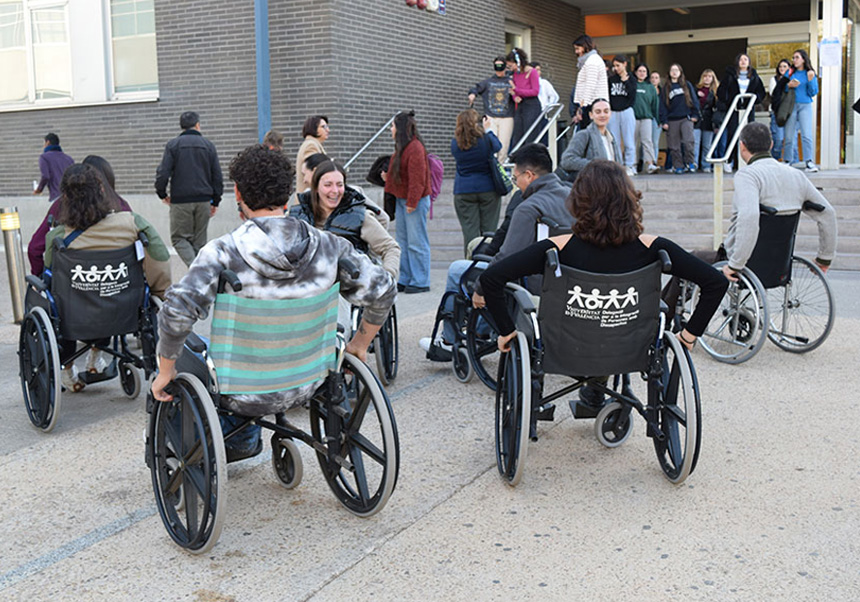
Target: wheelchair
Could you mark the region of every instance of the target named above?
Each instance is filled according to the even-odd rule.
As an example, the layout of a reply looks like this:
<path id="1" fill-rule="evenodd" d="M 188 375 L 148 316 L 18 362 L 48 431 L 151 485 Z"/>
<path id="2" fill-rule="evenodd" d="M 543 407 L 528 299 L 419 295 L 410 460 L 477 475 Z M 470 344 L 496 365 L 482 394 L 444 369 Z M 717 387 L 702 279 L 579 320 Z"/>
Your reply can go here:
<path id="1" fill-rule="evenodd" d="M 168 390 L 174 400 L 160 403 L 150 395 L 147 403 L 146 462 L 149 467 L 157 508 L 167 532 L 176 544 L 194 554 L 206 553 L 216 544 L 222 530 L 226 506 L 227 464 L 225 443 L 253 424 L 273 431 L 271 465 L 280 484 L 288 490 L 297 487 L 303 476 L 303 462 L 295 441 L 302 441 L 314 449 L 322 474 L 338 501 L 356 516 L 371 517 L 385 506 L 395 488 L 399 470 L 399 441 L 393 412 L 387 395 L 367 365 L 345 351 L 344 337 L 337 330 L 338 284 L 326 292 L 308 299 L 278 300 L 246 299 L 224 292 L 228 283 L 234 292 L 241 291 L 241 283 L 234 273 L 226 270 L 219 281 L 210 344 L 192 333 L 176 365 L 178 374 Z M 301 387 L 312 387 L 321 381 L 305 402 L 310 414 L 310 434 L 291 424 L 284 411 L 259 410 L 255 415 L 238 414 L 230 401 L 231 395 L 258 395 Z M 222 433 L 221 417 L 233 417 L 234 425 Z M 274 422 L 264 418 L 274 413 Z"/>
<path id="2" fill-rule="evenodd" d="M 399 365 L 399 334 L 396 309 L 396 305 L 392 305 L 391 309 L 370 347 L 368 351 L 374 355 L 378 377 L 383 386 L 387 386 L 393 382 L 397 376 Z M 355 306 L 350 307 L 350 326 L 353 332 L 357 332 L 362 316 L 362 308 Z"/>
<path id="3" fill-rule="evenodd" d="M 66 359 L 67 366 L 93 348 L 111 356 L 109 366 L 101 374 L 78 373 L 85 385 L 118 378 L 123 392 L 130 399 L 137 398 L 141 389 L 141 370 L 147 380 L 156 369 L 155 350 L 157 333 L 153 303 L 141 264 L 142 248 L 136 245 L 114 250 L 84 250 L 67 248 L 62 240 L 54 240 L 52 267 L 41 278 L 31 275 L 26 276 L 25 315 L 21 325 L 18 348 L 19 370 L 25 407 L 32 425 L 46 433 L 53 430 L 58 420 L 62 397 L 60 346 L 80 340 L 84 344 Z M 128 334 L 139 338 L 140 355 L 129 348 Z M 140 244 L 149 244 L 144 234 L 140 233 Z"/>
<path id="4" fill-rule="evenodd" d="M 781 349 L 794 353 L 804 353 L 817 348 L 826 340 L 832 328 L 835 314 L 832 292 L 823 272 L 812 262 L 793 253 L 800 212 L 779 215 L 773 208 L 762 206 L 760 216 L 760 234 L 753 252 L 737 283 L 732 283 L 718 310 L 700 339 L 703 349 L 718 361 L 735 364 L 747 361 L 757 353 L 768 339 Z M 699 293 L 695 286 L 684 283 L 679 301 L 679 328 L 695 306 Z M 803 209 L 822 211 L 822 205 L 807 201 Z M 715 265 L 719 270 L 726 262 L 720 262 Z"/>
<path id="5" fill-rule="evenodd" d="M 520 286 L 508 283 L 506 293 L 516 308 L 512 315 L 518 332 L 500 362 L 495 404 L 495 447 L 498 472 L 507 484 L 515 487 L 523 477 L 529 441 L 537 441 L 537 421 L 553 421 L 554 400 L 567 396 L 586 385 L 611 398 L 597 414 L 594 426 L 597 440 L 609 449 L 622 445 L 632 432 L 634 411 L 646 420 L 646 435 L 652 439 L 659 465 L 668 480 L 679 485 L 696 469 L 701 439 L 700 397 L 695 369 L 688 351 L 666 327 L 665 309 L 661 308 L 660 293 L 661 272 L 671 270 L 668 255 L 661 250 L 661 261 L 626 274 L 594 274 L 559 265 L 557 251 L 553 248 L 548 254 L 539 313 L 535 308 L 529 294 Z M 550 373 L 574 378 L 572 383 L 551 394 L 544 391 L 545 376 Z M 633 393 L 629 374 L 638 372 L 647 384 L 647 398 L 644 405 Z"/>

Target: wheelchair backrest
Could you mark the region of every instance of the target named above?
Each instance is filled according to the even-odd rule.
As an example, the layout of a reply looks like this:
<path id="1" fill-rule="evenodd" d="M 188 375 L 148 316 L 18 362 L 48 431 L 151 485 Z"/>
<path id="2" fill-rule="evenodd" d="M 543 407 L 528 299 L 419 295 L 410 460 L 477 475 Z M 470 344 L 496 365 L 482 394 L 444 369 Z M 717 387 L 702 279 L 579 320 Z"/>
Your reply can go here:
<path id="1" fill-rule="evenodd" d="M 557 270 L 548 268 L 544 274 L 542 295 L 538 313 L 544 350 L 543 367 L 546 372 L 574 376 L 598 376 L 643 371 L 648 368 L 649 350 L 656 340 L 659 324 L 661 278 L 662 264 L 658 261 L 632 272 L 617 274 L 599 274 L 587 272 L 562 265 Z"/>
<path id="2" fill-rule="evenodd" d="M 760 214 L 758 240 L 751 256 L 747 263 L 747 267 L 754 272 L 765 288 L 773 288 L 785 285 L 791 279 L 791 259 L 793 254 L 797 227 L 800 216 L 800 212 L 784 215 L 769 214 L 764 212 Z"/>
<path id="3" fill-rule="evenodd" d="M 212 320 L 210 352 L 215 368 L 221 394 L 256 394 L 282 391 L 299 387 L 324 378 L 336 367 L 336 347 L 339 286 L 337 282 L 331 289 L 312 297 L 299 299 L 253 299 L 225 293 L 217 294 Z"/>
<path id="4" fill-rule="evenodd" d="M 51 271 L 51 293 L 57 308 L 60 335 L 67 340 L 89 340 L 137 332 L 139 328 L 139 311 L 144 302 L 146 286 L 141 260 L 135 244 L 121 249 L 103 250 L 72 249 L 58 245 L 54 247 Z"/>

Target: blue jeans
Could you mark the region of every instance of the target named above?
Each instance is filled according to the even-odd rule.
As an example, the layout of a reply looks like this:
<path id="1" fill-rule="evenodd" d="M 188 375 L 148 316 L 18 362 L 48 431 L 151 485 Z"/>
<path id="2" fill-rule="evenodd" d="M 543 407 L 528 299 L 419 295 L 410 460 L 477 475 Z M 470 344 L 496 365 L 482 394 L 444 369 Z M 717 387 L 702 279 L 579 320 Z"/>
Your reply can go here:
<path id="1" fill-rule="evenodd" d="M 711 163 L 707 162 L 706 158 L 714 137 L 714 132 L 711 130 L 694 129 L 694 162 L 697 168 L 711 167 Z"/>
<path id="2" fill-rule="evenodd" d="M 430 206 L 430 198 L 427 196 L 420 199 L 416 209 L 411 213 L 406 212 L 406 199 L 398 198 L 396 202 L 395 222 L 396 226 L 395 237 L 401 249 L 400 270 L 399 283 L 404 286 L 425 287 L 430 287 L 430 267 L 431 263 L 430 244 L 427 228 L 427 222 Z"/>
<path id="3" fill-rule="evenodd" d="M 776 122 L 776 115 L 773 113 L 770 114 L 770 129 L 773 141 L 772 156 L 778 160 L 783 160 L 783 154 L 785 138 L 785 127 L 779 127 Z M 786 156 L 785 160 L 791 163 L 795 163 L 799 162 L 798 150 L 795 144 L 793 157 Z"/>
<path id="4" fill-rule="evenodd" d="M 250 425 L 229 439 L 225 441 L 225 447 L 243 451 L 249 451 L 255 448 L 261 436 L 261 432 L 262 428 L 258 425 Z M 219 415 L 222 432 L 225 435 L 245 420 L 243 417 L 224 415 Z"/>
<path id="5" fill-rule="evenodd" d="M 472 260 L 455 260 L 448 268 L 446 284 L 446 292 L 460 291 L 459 283 L 462 277 L 472 263 Z M 456 335 L 454 325 L 448 320 L 444 320 L 443 325 L 443 340 L 450 344 L 454 342 Z M 454 306 L 454 296 L 450 295 L 446 300 L 444 309 L 448 312 L 453 312 Z M 481 269 L 485 269 L 489 265 L 484 262 L 478 262 L 475 267 Z"/>
<path id="6" fill-rule="evenodd" d="M 785 133 L 784 154 L 785 158 L 796 156 L 797 150 L 797 128 L 800 128 L 803 161 L 815 161 L 815 143 L 814 114 L 812 108 L 812 103 L 796 103 L 792 112 L 784 127 Z"/>
<path id="7" fill-rule="evenodd" d="M 652 128 L 654 149 L 655 161 L 655 165 L 659 155 L 659 143 L 660 137 L 662 130 L 659 124 L 657 119 L 652 121 Z"/>
<path id="8" fill-rule="evenodd" d="M 635 167 L 636 161 L 635 131 L 636 121 L 634 112 L 631 107 L 619 112 L 612 112 L 608 126 L 610 132 L 618 144 L 619 149 L 622 149 L 623 161 L 621 161 L 621 157 L 616 157 L 617 162 L 631 168 Z"/>

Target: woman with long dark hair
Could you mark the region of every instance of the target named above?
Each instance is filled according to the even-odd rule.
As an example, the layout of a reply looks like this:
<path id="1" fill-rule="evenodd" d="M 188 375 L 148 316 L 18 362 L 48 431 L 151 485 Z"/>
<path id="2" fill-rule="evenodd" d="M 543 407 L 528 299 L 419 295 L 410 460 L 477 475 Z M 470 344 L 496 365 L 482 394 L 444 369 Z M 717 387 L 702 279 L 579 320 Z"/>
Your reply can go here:
<path id="1" fill-rule="evenodd" d="M 797 130 L 799 126 L 802 145 L 802 158 L 807 172 L 817 172 L 818 168 L 815 163 L 815 116 L 812 105 L 814 96 L 819 93 L 818 81 L 808 55 L 805 50 L 799 49 L 794 52 L 792 59 L 794 69 L 787 84 L 787 89 L 793 89 L 795 93 L 795 106 L 785 125 L 785 158 L 790 159 L 796 153 L 797 137 Z"/>
<path id="2" fill-rule="evenodd" d="M 506 58 L 508 68 L 512 73 L 512 82 L 510 94 L 515 103 L 514 118 L 514 127 L 511 140 L 511 148 L 514 148 L 532 124 L 541 115 L 541 107 L 539 98 L 540 86 L 540 76 L 537 70 L 532 67 L 525 51 L 520 48 L 513 48 Z M 536 127 L 531 133 L 532 138 L 523 142 L 535 141 L 535 137 L 538 132 Z"/>
<path id="3" fill-rule="evenodd" d="M 430 209 L 431 182 L 427 153 L 418 131 L 413 111 L 399 113 L 394 119 L 390 132 L 395 142 L 395 150 L 391 157 L 386 177 L 385 191 L 396 197 L 396 239 L 401 248 L 400 269 L 398 289 L 408 294 L 430 291 L 430 243 L 427 228 L 427 221 Z"/>
<path id="4" fill-rule="evenodd" d="M 774 158 L 778 160 L 782 160 L 785 137 L 785 127 L 777 124 L 776 119 L 777 113 L 787 87 L 787 85 L 792 74 L 792 67 L 791 62 L 787 59 L 781 59 L 778 63 L 776 72 L 772 77 L 769 83 L 768 90 L 771 98 L 770 109 L 770 128 L 773 145 L 771 153 Z M 785 156 L 785 161 L 793 163 L 799 161 L 796 145 L 795 150 L 792 157 Z"/>
<path id="5" fill-rule="evenodd" d="M 669 67 L 668 78 L 661 93 L 661 112 L 660 119 L 662 127 L 667 133 L 667 145 L 671 154 L 671 159 L 675 174 L 682 174 L 686 170 L 696 172 L 696 165 L 694 159 L 694 123 L 700 119 L 699 105 L 695 89 L 691 83 L 686 80 L 682 67 L 675 62 Z M 682 157 L 681 149 L 682 143 L 684 152 Z"/>
<path id="6" fill-rule="evenodd" d="M 739 53 L 736 57 L 733 65 L 728 66 L 722 79 L 717 92 L 717 109 L 721 111 L 727 111 L 737 95 L 744 93 L 750 93 L 756 96 L 754 104 L 761 103 L 765 96 L 765 89 L 762 81 L 751 64 L 749 56 L 744 53 Z M 729 123 L 725 131 L 726 142 L 730 142 L 738 126 L 738 112 L 728 115 Z M 736 145 L 732 153 L 732 160 L 727 164 L 726 171 L 731 172 L 732 168 L 738 164 L 738 145 Z M 738 103 L 737 110 L 741 111 L 746 108 L 746 101 Z M 754 111 L 749 114 L 748 122 L 752 122 L 755 116 Z"/>

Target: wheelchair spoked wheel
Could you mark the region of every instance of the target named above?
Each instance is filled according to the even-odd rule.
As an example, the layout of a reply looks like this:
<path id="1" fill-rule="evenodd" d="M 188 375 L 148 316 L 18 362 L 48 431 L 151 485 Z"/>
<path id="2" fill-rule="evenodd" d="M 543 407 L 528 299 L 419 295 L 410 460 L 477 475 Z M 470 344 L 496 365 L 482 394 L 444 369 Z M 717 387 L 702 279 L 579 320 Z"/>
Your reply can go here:
<path id="1" fill-rule="evenodd" d="M 699 390 L 695 370 L 688 352 L 672 333 L 666 332 L 661 352 L 662 375 L 649 381 L 649 404 L 655 404 L 652 408 L 660 431 L 664 437 L 662 441 L 657 437 L 653 438 L 657 459 L 666 477 L 673 483 L 680 484 L 694 471 L 698 458 L 701 441 L 701 414 Z"/>
<path id="2" fill-rule="evenodd" d="M 823 273 L 817 265 L 801 257 L 792 256 L 791 279 L 785 286 L 768 290 L 768 307 L 770 315 L 770 326 L 767 337 L 782 350 L 795 353 L 803 353 L 818 348 L 829 335 L 833 325 L 835 312 L 832 292 Z"/>
<path id="3" fill-rule="evenodd" d="M 468 319 L 466 333 L 466 347 L 471 364 L 475 373 L 484 384 L 492 390 L 496 391 L 497 383 L 495 375 L 498 371 L 497 361 L 500 362 L 497 344 L 497 333 L 490 327 L 491 332 L 486 336 L 479 335 L 479 318 L 486 315 L 484 310 L 472 310 Z M 487 330 L 488 326 L 482 325 L 482 330 Z M 488 321 L 485 316 L 483 322 Z"/>
<path id="4" fill-rule="evenodd" d="M 382 384 L 387 386 L 396 378 L 399 364 L 399 351 L 398 326 L 395 306 L 392 305 L 390 312 L 380 329 L 374 342 L 374 352 L 377 368 L 377 373 Z"/>
<path id="5" fill-rule="evenodd" d="M 19 338 L 19 369 L 25 406 L 31 423 L 36 427 L 47 433 L 55 427 L 58 418 L 61 402 L 61 370 L 58 345 L 51 321 L 46 312 L 40 307 L 34 307 L 25 317 L 22 323 Z"/>
<path id="6" fill-rule="evenodd" d="M 399 469 L 399 444 L 394 416 L 387 396 L 374 375 L 365 364 L 346 352 L 343 359 L 344 401 L 340 406 L 335 406 L 330 417 L 325 400 L 316 398 L 311 402 L 310 415 L 311 431 L 317 441 L 327 446 L 338 445 L 341 451 L 330 461 L 328 452 L 317 450 L 317 457 L 325 479 L 338 500 L 352 513 L 361 517 L 372 516 L 384 507 L 395 488 Z M 319 391 L 324 392 L 329 386 L 324 385 Z"/>
<path id="7" fill-rule="evenodd" d="M 731 283 L 718 308 L 714 314 L 700 340 L 702 348 L 713 358 L 724 363 L 736 364 L 745 362 L 756 354 L 765 342 L 768 322 L 768 312 L 766 292 L 759 280 L 751 271 L 745 269 L 738 274 L 738 281 Z M 713 265 L 717 269 L 721 269 L 727 262 L 720 262 Z M 695 305 L 700 291 L 697 286 L 695 293 Z"/>
<path id="8" fill-rule="evenodd" d="M 288 438 L 282 438 L 276 434 L 271 437 L 272 459 L 272 465 L 275 475 L 282 486 L 287 489 L 292 489 L 298 486 L 301 482 L 303 475 L 303 462 L 298 448 L 292 440 Z"/>
<path id="9" fill-rule="evenodd" d="M 614 448 L 623 444 L 633 431 L 633 424 L 631 408 L 619 402 L 615 401 L 607 404 L 602 408 L 596 417 L 594 427 L 597 440 L 607 448 Z"/>
<path id="10" fill-rule="evenodd" d="M 467 383 L 471 381 L 474 374 L 467 350 L 459 344 L 454 344 L 452 350 L 452 368 L 455 376 L 460 383 Z"/>
<path id="11" fill-rule="evenodd" d="M 140 393 L 142 380 L 139 370 L 133 365 L 122 361 L 118 363 L 119 373 L 119 378 L 122 390 L 126 397 L 130 399 L 136 399 Z"/>
<path id="12" fill-rule="evenodd" d="M 154 402 L 148 435 L 151 473 L 158 511 L 171 538 L 181 547 L 196 555 L 208 552 L 217 542 L 222 529 L 226 507 L 227 466 L 223 437 L 218 415 L 210 396 L 201 382 L 193 375 L 182 373 L 175 379 L 176 391 L 172 402 Z"/>
<path id="13" fill-rule="evenodd" d="M 517 337 L 510 342 L 510 349 L 507 353 L 501 354 L 496 393 L 495 422 L 495 436 L 497 467 L 502 478 L 512 487 L 518 484 L 523 475 L 529 439 L 531 410 L 531 369 L 528 354 L 528 343 L 524 335 L 518 332 Z"/>

